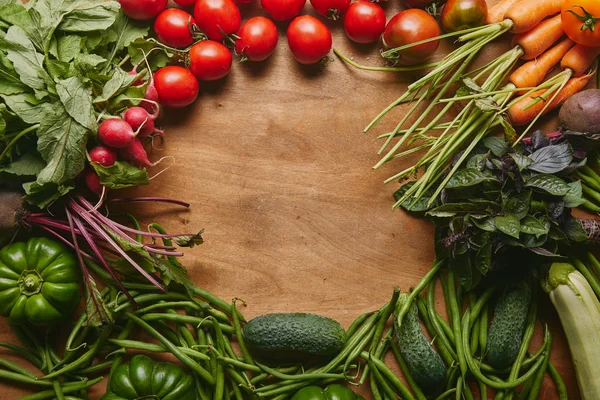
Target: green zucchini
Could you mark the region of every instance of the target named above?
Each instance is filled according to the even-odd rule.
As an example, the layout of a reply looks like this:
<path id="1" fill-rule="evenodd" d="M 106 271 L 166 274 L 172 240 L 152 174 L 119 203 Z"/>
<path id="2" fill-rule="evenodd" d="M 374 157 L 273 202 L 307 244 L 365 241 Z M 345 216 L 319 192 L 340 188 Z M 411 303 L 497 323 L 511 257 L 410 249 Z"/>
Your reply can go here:
<path id="1" fill-rule="evenodd" d="M 498 369 L 502 369 L 511 365 L 517 357 L 521 344 L 529 307 L 531 300 L 531 289 L 527 283 L 521 281 L 521 283 L 508 286 L 497 300 L 490 328 L 488 332 L 487 353 L 487 358 L 488 364 Z"/>
<path id="2" fill-rule="evenodd" d="M 400 295 L 396 308 L 396 313 L 394 319 L 394 332 L 400 348 L 400 352 L 407 365 L 408 370 L 423 392 L 430 394 L 438 393 L 444 388 L 447 372 L 446 367 L 441 358 L 425 335 L 419 322 L 417 305 L 413 303 L 402 321 L 398 321 L 398 313 L 409 299 L 409 295 L 405 293 Z"/>
<path id="3" fill-rule="evenodd" d="M 343 349 L 346 338 L 345 331 L 337 321 L 319 315 L 306 313 L 274 313 L 257 317 L 248 322 L 243 330 L 243 336 L 249 351 L 259 359 L 288 362 L 303 361 L 307 359 L 317 357 L 324 358 L 333 356 Z"/>

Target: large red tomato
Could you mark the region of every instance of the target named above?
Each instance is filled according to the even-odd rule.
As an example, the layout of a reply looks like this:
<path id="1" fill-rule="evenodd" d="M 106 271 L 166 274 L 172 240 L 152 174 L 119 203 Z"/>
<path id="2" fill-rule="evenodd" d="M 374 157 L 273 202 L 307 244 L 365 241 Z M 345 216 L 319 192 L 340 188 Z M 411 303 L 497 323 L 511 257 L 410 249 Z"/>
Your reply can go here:
<path id="1" fill-rule="evenodd" d="M 575 42 L 582 45 L 592 47 L 600 47 L 600 0 L 564 0 L 562 8 L 561 15 L 563 29 L 569 38 Z"/>
<path id="2" fill-rule="evenodd" d="M 383 37 L 384 44 L 386 48 L 391 49 L 407 45 L 439 36 L 441 33 L 439 26 L 434 18 L 424 10 L 415 8 L 403 11 L 394 16 L 386 26 Z M 399 61 L 403 64 L 410 65 L 422 63 L 436 51 L 439 45 L 439 40 L 434 41 L 422 44 L 402 50 L 399 54 Z"/>
<path id="3" fill-rule="evenodd" d="M 236 52 L 246 59 L 255 62 L 262 61 L 269 57 L 275 49 L 278 42 L 278 33 L 275 24 L 270 20 L 264 17 L 252 17 L 244 23 L 236 35 L 237 39 L 235 45 Z"/>
<path id="4" fill-rule="evenodd" d="M 175 8 L 170 8 L 162 11 L 154 21 L 154 29 L 159 40 L 168 46 L 178 48 L 184 48 L 189 46 L 194 42 L 194 38 L 192 34 L 192 28 L 195 24 L 195 21 L 189 13 L 183 10 Z"/>
<path id="5" fill-rule="evenodd" d="M 287 33 L 289 47 L 297 61 L 303 64 L 314 64 L 322 60 L 329 52 L 332 46 L 332 37 L 328 28 L 319 20 L 311 16 L 301 16 L 296 18 L 290 23 Z"/>
<path id="6" fill-rule="evenodd" d="M 357 1 L 350 6 L 344 17 L 344 28 L 347 35 L 352 41 L 359 43 L 372 43 L 378 40 L 385 28 L 386 22 L 386 17 L 383 8 L 377 4 L 369 1 Z"/>

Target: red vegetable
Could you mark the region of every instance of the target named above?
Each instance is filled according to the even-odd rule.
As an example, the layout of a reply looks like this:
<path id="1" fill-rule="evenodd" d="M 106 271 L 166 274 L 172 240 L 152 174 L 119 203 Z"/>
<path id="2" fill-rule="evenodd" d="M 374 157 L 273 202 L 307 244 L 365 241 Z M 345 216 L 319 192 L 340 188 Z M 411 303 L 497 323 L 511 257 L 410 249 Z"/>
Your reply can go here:
<path id="1" fill-rule="evenodd" d="M 235 44 L 236 53 L 241 55 L 247 59 L 254 62 L 262 61 L 269 57 L 275 49 L 278 41 L 278 33 L 275 24 L 269 19 L 262 17 L 253 17 L 244 23 L 236 35 L 238 38 Z"/>
<path id="2" fill-rule="evenodd" d="M 189 69 L 197 79 L 209 81 L 221 79 L 229 73 L 232 63 L 232 56 L 228 48 L 218 42 L 210 40 L 206 40 L 195 44 L 190 50 L 189 55 Z"/>
<path id="3" fill-rule="evenodd" d="M 454 32 L 484 25 L 486 21 L 488 10 L 487 5 L 485 0 L 448 0 L 443 9 L 441 17 L 441 21 L 443 29 L 448 32 Z"/>
<path id="4" fill-rule="evenodd" d="M 128 123 L 121 119 L 117 118 L 112 118 L 105 120 L 99 125 L 98 132 L 98 137 L 101 142 L 109 147 L 118 148 L 122 148 L 127 146 L 132 143 L 135 138 L 136 134 Z"/>
<path id="5" fill-rule="evenodd" d="M 90 191 L 91 191 L 99 195 L 102 193 L 103 189 L 103 185 L 101 185 L 99 176 L 97 174 L 92 168 L 86 170 L 84 178 L 86 185 Z"/>
<path id="6" fill-rule="evenodd" d="M 359 43 L 372 43 L 378 40 L 381 35 L 384 31 L 386 23 L 385 13 L 382 7 L 369 1 L 358 1 L 350 5 L 350 6 L 344 17 L 344 28 L 347 35 L 352 41 Z"/>
<path id="7" fill-rule="evenodd" d="M 141 141 L 136 138 L 130 145 L 125 148 L 120 149 L 119 153 L 122 159 L 129 162 L 133 165 L 140 167 L 151 167 L 155 165 L 149 161 L 147 153 Z"/>
<path id="8" fill-rule="evenodd" d="M 92 162 L 94 162 L 106 167 L 112 166 L 117 160 L 117 153 L 112 149 L 108 147 L 100 145 L 95 147 L 89 152 L 90 160 Z"/>
<path id="9" fill-rule="evenodd" d="M 322 22 L 311 16 L 301 16 L 296 18 L 290 23 L 287 33 L 289 47 L 297 61 L 303 64 L 314 64 L 322 60 L 330 51 L 332 44 L 332 37 L 330 31 Z"/>
<path id="10" fill-rule="evenodd" d="M 261 0 L 261 5 L 267 14 L 277 21 L 283 21 L 290 20 L 298 15 L 303 8 L 307 0 Z"/>
<path id="11" fill-rule="evenodd" d="M 154 84 L 154 76 L 149 84 L 148 84 L 144 98 L 144 99 L 148 101 L 142 101 L 140 105 L 143 108 L 147 110 L 150 115 L 151 119 L 156 120 L 158 117 L 160 112 L 160 108 L 158 105 L 159 96 L 158 98 L 158 92 Z"/>
<path id="12" fill-rule="evenodd" d="M 166 107 L 178 108 L 187 106 L 193 103 L 198 96 L 200 87 L 198 80 L 195 77 L 188 69 L 178 66 L 169 66 L 159 69 L 154 75 L 154 81 L 158 96 L 158 102 L 162 105 Z"/>
<path id="13" fill-rule="evenodd" d="M 192 6 L 196 4 L 197 0 L 174 0 L 175 3 L 182 6 Z"/>
<path id="14" fill-rule="evenodd" d="M 148 122 L 152 122 L 150 115 L 147 110 L 143 108 L 138 106 L 134 106 L 127 109 L 123 114 L 123 120 L 127 122 L 131 127 L 135 131 L 140 131 L 140 129 L 148 124 Z"/>
<path id="15" fill-rule="evenodd" d="M 239 9 L 233 0 L 198 0 L 194 9 L 194 17 L 200 30 L 211 40 L 221 41 L 227 36 L 235 33 L 239 30 L 241 23 L 241 15 Z"/>
<path id="16" fill-rule="evenodd" d="M 348 9 L 352 0 L 310 0 L 312 5 L 318 13 L 331 19 L 336 20 L 342 16 Z"/>
<path id="17" fill-rule="evenodd" d="M 174 8 L 169 8 L 160 13 L 154 22 L 154 29 L 159 40 L 168 46 L 178 48 L 184 48 L 190 46 L 194 41 L 192 31 L 195 21 L 189 13 L 183 10 Z"/>
<path id="18" fill-rule="evenodd" d="M 121 5 L 121 10 L 129 17 L 136 20 L 147 20 L 155 17 L 166 8 L 168 0 L 118 0 Z"/>
<path id="19" fill-rule="evenodd" d="M 394 16 L 388 23 L 385 29 L 383 38 L 385 47 L 392 49 L 423 40 L 438 36 L 441 34 L 440 28 L 434 18 L 424 10 L 414 8 L 403 11 Z M 437 49 L 439 45 L 439 40 L 426 43 L 403 50 L 399 53 L 400 57 L 399 61 L 404 64 L 408 65 L 421 63 L 431 56 Z"/>

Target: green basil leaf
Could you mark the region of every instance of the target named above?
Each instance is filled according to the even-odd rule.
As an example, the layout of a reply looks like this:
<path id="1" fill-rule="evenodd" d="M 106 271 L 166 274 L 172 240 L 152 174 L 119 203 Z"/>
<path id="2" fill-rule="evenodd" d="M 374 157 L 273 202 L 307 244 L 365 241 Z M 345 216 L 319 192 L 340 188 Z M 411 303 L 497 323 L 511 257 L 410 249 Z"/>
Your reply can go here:
<path id="1" fill-rule="evenodd" d="M 513 214 L 508 214 L 504 216 L 497 216 L 494 218 L 494 222 L 497 229 L 501 232 L 512 237 L 519 239 L 520 233 L 520 227 L 521 225 L 519 219 Z"/>
<path id="2" fill-rule="evenodd" d="M 509 148 L 509 144 L 503 139 L 498 137 L 490 136 L 492 137 L 487 137 L 483 139 L 483 143 L 495 156 L 500 157 L 507 153 Z"/>
<path id="3" fill-rule="evenodd" d="M 509 143 L 515 143 L 518 138 L 517 132 L 516 131 L 510 122 L 509 122 L 503 117 L 499 115 L 498 117 L 503 128 L 504 132 L 504 136 L 505 140 Z"/>
<path id="4" fill-rule="evenodd" d="M 399 205 L 407 211 L 412 212 L 418 213 L 426 211 L 432 208 L 434 206 L 429 206 L 426 204 L 430 201 L 430 197 L 426 195 L 421 197 L 418 201 L 414 202 L 414 197 L 410 197 Z M 400 200 L 408 190 L 409 188 L 413 186 L 415 182 L 408 182 L 400 187 L 394 194 L 394 197 L 396 201 Z"/>
<path id="5" fill-rule="evenodd" d="M 492 215 L 498 211 L 499 206 L 493 202 L 481 201 L 483 202 L 471 203 L 446 203 L 427 212 L 427 216 L 443 218 L 453 217 L 457 215 L 473 214 L 480 215 Z"/>
<path id="6" fill-rule="evenodd" d="M 587 241 L 590 237 L 594 237 L 596 234 L 596 228 L 597 224 L 596 221 L 580 220 L 570 216 L 565 219 L 562 225 L 562 229 L 569 239 L 569 240 L 580 243 Z"/>
<path id="7" fill-rule="evenodd" d="M 521 191 L 522 192 L 509 196 L 504 207 L 505 213 L 510 213 L 516 215 L 519 220 L 524 218 L 528 214 L 530 209 L 531 203 L 532 192 L 528 190 Z"/>
<path id="8" fill-rule="evenodd" d="M 453 175 L 446 185 L 446 189 L 464 188 L 476 185 L 486 181 L 494 181 L 496 180 L 492 177 L 484 174 L 480 171 L 476 169 L 466 168 L 458 171 Z"/>
<path id="9" fill-rule="evenodd" d="M 509 154 L 513 159 L 517 165 L 517 166 L 521 172 L 522 171 L 528 168 L 533 162 L 533 160 L 527 156 L 517 153 L 509 153 Z"/>
<path id="10" fill-rule="evenodd" d="M 527 234 L 534 235 L 539 238 L 540 236 L 548 234 L 550 229 L 549 225 L 543 223 L 536 218 L 532 216 L 527 216 L 521 220 L 521 232 Z"/>
<path id="11" fill-rule="evenodd" d="M 541 174 L 539 175 L 535 175 L 526 182 L 525 186 L 537 189 L 545 192 L 555 196 L 566 196 L 569 192 L 569 186 L 565 181 L 554 175 L 546 174 Z"/>
<path id="12" fill-rule="evenodd" d="M 471 221 L 477 228 L 487 232 L 494 232 L 497 230 L 493 220 L 493 218 L 489 217 L 481 219 L 471 217 Z"/>
<path id="13" fill-rule="evenodd" d="M 569 190 L 567 194 L 563 198 L 564 204 L 565 202 L 565 207 L 570 208 L 575 208 L 583 204 L 585 200 L 584 201 L 582 190 L 582 185 L 581 181 L 575 181 L 568 184 Z"/>
<path id="14" fill-rule="evenodd" d="M 552 252 L 544 248 L 540 247 L 536 247 L 527 249 L 535 254 L 546 257 L 557 258 L 565 258 L 565 257 L 558 254 Z"/>
<path id="15" fill-rule="evenodd" d="M 92 131 L 96 131 L 98 127 L 92 102 L 92 96 L 91 89 L 85 87 L 78 77 L 72 77 L 65 80 L 59 80 L 56 84 L 56 91 L 68 114 L 81 125 Z"/>
<path id="16" fill-rule="evenodd" d="M 501 108 L 498 104 L 493 97 L 489 96 L 491 97 L 477 98 L 474 100 L 475 106 L 480 110 L 484 112 L 499 111 L 501 110 Z"/>
<path id="17" fill-rule="evenodd" d="M 485 167 L 486 155 L 484 154 L 477 154 L 471 157 L 470 157 L 466 165 L 466 168 L 480 170 L 478 171 L 483 171 Z"/>
<path id="18" fill-rule="evenodd" d="M 492 257 L 492 244 L 490 238 L 484 242 L 484 243 L 479 249 L 475 256 L 475 268 L 484 276 L 486 276 L 489 269 L 491 265 Z"/>
<path id="19" fill-rule="evenodd" d="M 461 285 L 463 286 L 465 290 L 470 290 L 477 286 L 481 280 L 481 275 L 479 271 L 472 266 L 471 259 L 469 253 L 465 253 L 460 255 L 457 257 L 450 260 L 450 268 L 452 269 Z"/>
<path id="20" fill-rule="evenodd" d="M 149 178 L 146 169 L 140 169 L 125 162 L 118 161 L 108 168 L 97 163 L 90 163 L 100 178 L 100 183 L 110 189 L 121 189 L 129 187 L 149 184 Z"/>
<path id="21" fill-rule="evenodd" d="M 573 148 L 567 143 L 556 145 L 550 145 L 542 148 L 536 151 L 529 156 L 533 162 L 528 168 L 537 172 L 550 174 L 560 172 L 569 166 L 573 160 Z"/>

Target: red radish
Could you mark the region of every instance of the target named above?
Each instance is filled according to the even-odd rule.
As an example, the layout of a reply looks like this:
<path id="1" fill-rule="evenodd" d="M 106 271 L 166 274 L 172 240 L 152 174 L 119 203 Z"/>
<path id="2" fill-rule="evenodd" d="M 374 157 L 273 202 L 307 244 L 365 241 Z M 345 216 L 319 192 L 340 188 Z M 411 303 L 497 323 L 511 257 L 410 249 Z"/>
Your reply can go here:
<path id="1" fill-rule="evenodd" d="M 161 130 L 156 128 L 153 120 L 148 120 L 141 129 L 138 134 L 138 137 L 147 137 L 155 133 L 163 137 L 164 133 L 165 132 Z"/>
<path id="2" fill-rule="evenodd" d="M 98 136 L 101 142 L 106 145 L 115 148 L 123 148 L 129 146 L 134 141 L 136 134 L 128 123 L 121 119 L 117 118 L 110 118 L 101 123 L 98 130 Z"/>
<path id="3" fill-rule="evenodd" d="M 85 173 L 85 182 L 88 188 L 93 192 L 99 195 L 101 195 L 101 194 L 103 190 L 103 186 L 100 182 L 100 178 L 97 174 L 93 169 L 88 169 Z"/>
<path id="4" fill-rule="evenodd" d="M 151 167 L 155 165 L 149 161 L 147 153 L 140 139 L 137 138 L 128 146 L 124 148 L 120 149 L 119 153 L 122 159 L 126 160 L 131 164 L 140 167 Z"/>
<path id="5" fill-rule="evenodd" d="M 160 111 L 159 102 L 158 104 L 159 97 L 158 92 L 154 84 L 154 79 L 153 76 L 147 87 L 144 99 L 149 101 L 142 101 L 140 105 L 143 108 L 147 110 L 150 116 L 150 119 L 155 120 L 159 117 Z"/>
<path id="6" fill-rule="evenodd" d="M 100 145 L 95 147 L 89 152 L 90 160 L 92 162 L 97 163 L 105 167 L 112 166 L 117 160 L 117 156 L 116 152 L 112 149 L 108 147 Z"/>
<path id="7" fill-rule="evenodd" d="M 134 131 L 138 131 L 148 123 L 151 119 L 149 114 L 147 110 L 143 108 L 138 106 L 134 106 L 129 108 L 124 112 L 122 117 L 124 121 L 128 123 Z"/>
<path id="8" fill-rule="evenodd" d="M 136 20 L 147 20 L 155 17 L 166 8 L 168 0 L 118 0 L 121 5 L 121 10 L 129 17 Z"/>

